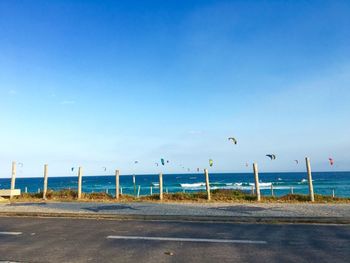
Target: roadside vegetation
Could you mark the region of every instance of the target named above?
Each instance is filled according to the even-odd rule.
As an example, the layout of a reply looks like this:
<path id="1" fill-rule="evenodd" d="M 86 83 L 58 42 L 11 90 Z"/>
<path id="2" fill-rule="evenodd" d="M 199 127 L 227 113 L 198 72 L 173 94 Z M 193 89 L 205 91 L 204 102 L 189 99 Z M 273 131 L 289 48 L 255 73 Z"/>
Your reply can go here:
<path id="1" fill-rule="evenodd" d="M 225 203 L 236 202 L 256 202 L 256 196 L 244 191 L 236 190 L 227 190 L 220 189 L 211 191 L 211 202 L 221 202 Z M 163 194 L 163 202 L 207 202 L 207 196 L 206 192 L 197 192 L 195 193 L 175 193 Z M 309 202 L 309 196 L 300 194 L 288 194 L 280 197 L 262 196 L 262 202 L 292 203 L 305 202 Z M 65 189 L 64 190 L 56 191 L 49 190 L 46 196 L 48 201 L 76 201 L 78 198 L 78 191 Z M 92 193 L 83 193 L 82 197 L 79 201 L 86 202 L 90 201 L 97 202 L 116 202 L 116 201 L 113 195 L 102 192 L 96 192 Z M 160 202 L 158 193 L 153 195 L 141 196 L 138 198 L 131 195 L 120 195 L 120 202 L 133 202 L 131 201 L 140 202 L 144 201 L 153 202 Z M 315 195 L 315 202 L 320 203 L 350 203 L 350 198 L 345 198 L 319 195 Z M 30 201 L 41 201 L 43 194 L 41 193 L 22 193 L 21 196 L 14 197 L 13 201 L 23 202 Z"/>

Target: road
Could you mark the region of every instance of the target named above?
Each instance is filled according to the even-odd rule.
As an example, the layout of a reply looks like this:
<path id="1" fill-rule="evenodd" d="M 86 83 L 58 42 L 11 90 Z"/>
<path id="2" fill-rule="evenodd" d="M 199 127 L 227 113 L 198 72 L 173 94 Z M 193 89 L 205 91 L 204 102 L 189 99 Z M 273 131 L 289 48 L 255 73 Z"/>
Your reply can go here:
<path id="1" fill-rule="evenodd" d="M 185 222 L 129 221 L 84 219 L 54 218 L 5 217 L 0 217 L 0 261 L 31 262 L 175 262 L 340 262 L 349 262 L 350 254 L 350 226 L 330 225 L 248 224 Z"/>

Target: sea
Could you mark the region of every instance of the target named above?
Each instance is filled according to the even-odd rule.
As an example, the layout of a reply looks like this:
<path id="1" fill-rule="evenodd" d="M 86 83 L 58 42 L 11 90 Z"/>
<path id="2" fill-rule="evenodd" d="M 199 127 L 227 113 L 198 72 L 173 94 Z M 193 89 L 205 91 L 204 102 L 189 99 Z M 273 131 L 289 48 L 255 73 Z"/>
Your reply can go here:
<path id="1" fill-rule="evenodd" d="M 271 184 L 273 189 L 274 195 L 281 196 L 292 192 L 296 194 L 308 194 L 308 182 L 306 173 L 285 173 L 259 173 L 260 187 L 262 195 L 271 195 Z M 335 196 L 344 197 L 350 197 L 350 172 L 313 172 L 312 176 L 313 178 L 314 192 L 317 194 L 330 195 L 334 192 Z M 181 192 L 194 192 L 205 191 L 205 178 L 203 173 L 190 173 L 186 174 L 163 174 L 163 191 L 168 193 Z M 159 176 L 156 174 L 149 175 L 120 175 L 120 186 L 123 194 L 138 195 L 146 195 L 159 193 Z M 250 192 L 254 184 L 254 175 L 251 173 L 212 173 L 209 175 L 211 189 L 235 189 Z M 83 176 L 83 192 L 107 192 L 112 195 L 115 193 L 115 176 L 98 175 L 90 176 Z M 48 188 L 53 190 L 68 189 L 77 189 L 78 181 L 77 175 L 74 177 L 49 177 L 48 182 Z M 33 193 L 42 191 L 43 183 L 43 178 L 16 178 L 16 189 Z M 10 188 L 10 178 L 0 178 L 0 189 L 6 189 Z M 133 176 L 135 177 L 135 185 L 133 182 Z"/>

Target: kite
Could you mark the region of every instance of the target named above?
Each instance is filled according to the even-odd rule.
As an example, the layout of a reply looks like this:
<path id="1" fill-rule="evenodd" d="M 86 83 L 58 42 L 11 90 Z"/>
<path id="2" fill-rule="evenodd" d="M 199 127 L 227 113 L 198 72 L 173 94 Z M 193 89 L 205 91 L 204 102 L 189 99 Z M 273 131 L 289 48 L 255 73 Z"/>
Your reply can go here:
<path id="1" fill-rule="evenodd" d="M 158 168 L 159 164 L 156 162 L 157 163 L 155 163 Z"/>
<path id="2" fill-rule="evenodd" d="M 72 173 L 73 172 L 75 168 L 73 166 L 71 169 Z"/>
<path id="3" fill-rule="evenodd" d="M 328 158 L 331 166 L 335 165 L 334 164 L 334 160 L 332 158 Z"/>
<path id="4" fill-rule="evenodd" d="M 237 140 L 233 137 L 229 137 L 228 140 L 231 141 L 236 145 L 237 144 Z"/>
<path id="5" fill-rule="evenodd" d="M 105 172 L 107 169 L 106 167 L 102 167 L 102 168 Z"/>
<path id="6" fill-rule="evenodd" d="M 267 154 L 266 156 L 270 158 L 271 160 L 275 160 L 276 159 L 276 155 L 272 154 Z"/>
<path id="7" fill-rule="evenodd" d="M 19 162 L 18 165 L 19 167 L 23 167 L 23 163 Z"/>
<path id="8" fill-rule="evenodd" d="M 213 165 L 213 160 L 211 159 L 209 159 L 209 164 L 211 168 Z"/>
<path id="9" fill-rule="evenodd" d="M 165 161 L 162 157 L 161 159 L 161 163 L 164 167 L 165 163 Z"/>
<path id="10" fill-rule="evenodd" d="M 201 171 L 200 170 L 200 168 L 197 168 L 197 172 Z"/>
<path id="11" fill-rule="evenodd" d="M 298 160 L 294 160 L 296 163 L 297 164 L 300 162 Z"/>

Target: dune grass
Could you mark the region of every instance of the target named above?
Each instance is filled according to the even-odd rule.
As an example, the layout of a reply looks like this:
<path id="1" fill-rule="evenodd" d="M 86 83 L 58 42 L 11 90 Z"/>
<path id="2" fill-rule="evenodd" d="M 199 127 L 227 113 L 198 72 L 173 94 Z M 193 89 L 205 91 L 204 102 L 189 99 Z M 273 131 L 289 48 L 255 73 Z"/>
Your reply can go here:
<path id="1" fill-rule="evenodd" d="M 211 191 L 211 202 L 221 202 L 225 203 L 230 202 L 257 202 L 257 198 L 256 196 L 246 192 L 238 190 L 229 190 L 220 189 Z M 163 201 L 172 202 L 172 201 L 177 202 L 187 201 L 192 202 L 207 202 L 207 196 L 206 192 L 199 192 L 195 193 L 179 193 L 163 194 Z M 291 203 L 306 202 L 310 202 L 309 196 L 300 194 L 288 194 L 283 196 L 278 197 L 266 196 L 261 196 L 261 202 L 278 203 Z M 350 203 L 350 198 L 345 198 L 319 195 L 315 194 L 315 203 Z M 141 200 L 148 201 L 155 201 L 159 200 L 159 194 L 151 196 L 145 196 L 141 198 Z"/>
<path id="2" fill-rule="evenodd" d="M 239 202 L 256 202 L 256 196 L 244 191 L 236 190 L 230 190 L 219 189 L 211 191 L 211 202 L 220 202 L 224 203 Z M 207 202 L 207 196 L 206 192 L 186 193 L 178 192 L 180 193 L 175 193 L 163 194 L 163 202 L 175 202 L 179 203 L 192 202 Z M 288 194 L 280 197 L 262 196 L 262 202 L 292 203 L 309 202 L 309 196 L 300 194 Z M 64 189 L 63 190 L 55 191 L 49 190 L 47 193 L 47 200 L 52 201 L 76 201 L 78 196 L 77 190 Z M 95 192 L 93 193 L 83 193 L 82 198 L 78 201 L 108 202 L 116 202 L 115 198 L 111 195 L 103 192 Z M 159 202 L 159 194 L 137 197 L 130 195 L 120 195 L 120 202 L 140 202 L 144 201 L 151 202 Z M 350 198 L 345 198 L 319 195 L 315 194 L 315 203 L 350 203 Z M 38 201 L 42 200 L 42 193 L 24 193 L 17 197 L 12 200 L 21 202 L 30 201 Z"/>

